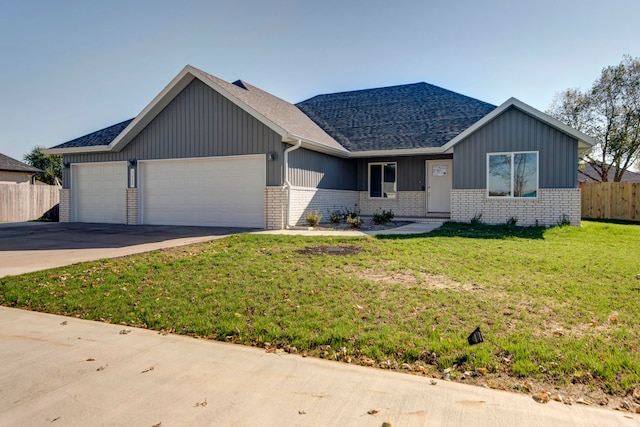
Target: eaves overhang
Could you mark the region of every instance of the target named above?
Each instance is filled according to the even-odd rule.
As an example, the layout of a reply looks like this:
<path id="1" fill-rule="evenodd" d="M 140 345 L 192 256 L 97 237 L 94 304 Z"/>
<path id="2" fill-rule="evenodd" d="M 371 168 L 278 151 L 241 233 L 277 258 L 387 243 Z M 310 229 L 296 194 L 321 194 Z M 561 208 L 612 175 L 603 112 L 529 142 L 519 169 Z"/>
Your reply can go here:
<path id="1" fill-rule="evenodd" d="M 56 148 L 49 148 L 42 149 L 43 154 L 54 155 L 75 154 L 90 153 L 103 152 L 107 152 L 111 151 L 108 145 L 102 145 L 98 146 L 78 147 Z"/>
<path id="2" fill-rule="evenodd" d="M 376 157 L 389 156 L 401 156 L 424 155 L 428 155 L 439 154 L 443 153 L 442 147 L 427 147 L 423 148 L 398 149 L 386 150 L 370 150 L 362 151 L 350 152 L 349 157 L 354 158 Z"/>
<path id="3" fill-rule="evenodd" d="M 287 134 L 287 137 L 283 138 L 283 142 L 294 144 L 298 141 L 302 141 L 302 147 L 310 150 L 340 157 L 347 158 L 351 156 L 351 154 L 348 150 L 335 148 L 294 134 Z"/>

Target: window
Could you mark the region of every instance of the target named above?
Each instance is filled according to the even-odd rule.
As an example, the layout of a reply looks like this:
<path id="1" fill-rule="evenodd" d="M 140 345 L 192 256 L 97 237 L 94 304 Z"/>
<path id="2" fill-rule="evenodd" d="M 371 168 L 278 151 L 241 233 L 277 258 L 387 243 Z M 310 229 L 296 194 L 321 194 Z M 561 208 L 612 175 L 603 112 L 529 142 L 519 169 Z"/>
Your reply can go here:
<path id="1" fill-rule="evenodd" d="M 397 167 L 396 163 L 371 163 L 369 166 L 369 197 L 374 198 L 395 198 L 397 190 L 396 185 L 397 176 L 396 171 Z"/>
<path id="2" fill-rule="evenodd" d="M 537 197 L 538 181 L 538 152 L 515 152 L 513 153 L 503 153 L 487 154 L 488 167 L 487 188 L 489 197 L 502 197 L 533 198 Z"/>

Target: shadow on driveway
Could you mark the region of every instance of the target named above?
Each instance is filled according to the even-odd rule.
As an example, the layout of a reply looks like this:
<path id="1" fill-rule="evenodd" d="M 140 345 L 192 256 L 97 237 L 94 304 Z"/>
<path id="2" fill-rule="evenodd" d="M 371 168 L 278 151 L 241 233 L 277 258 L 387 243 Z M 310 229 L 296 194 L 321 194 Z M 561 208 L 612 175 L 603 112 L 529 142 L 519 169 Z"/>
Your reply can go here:
<path id="1" fill-rule="evenodd" d="M 137 245 L 161 242 L 178 239 L 212 236 L 220 236 L 255 231 L 255 229 L 227 227 L 197 227 L 175 226 L 131 225 L 74 223 L 17 223 L 17 224 L 0 224 L 0 252 L 11 251 L 31 251 L 69 249 L 95 249 L 120 248 Z"/>

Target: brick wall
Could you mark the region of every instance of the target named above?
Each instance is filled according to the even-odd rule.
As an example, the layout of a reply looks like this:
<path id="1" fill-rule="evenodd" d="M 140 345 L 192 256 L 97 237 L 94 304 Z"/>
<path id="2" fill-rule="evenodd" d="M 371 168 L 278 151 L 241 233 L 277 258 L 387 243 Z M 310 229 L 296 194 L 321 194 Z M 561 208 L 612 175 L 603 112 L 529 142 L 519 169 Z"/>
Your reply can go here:
<path id="1" fill-rule="evenodd" d="M 387 198 L 369 198 L 367 190 L 359 193 L 359 205 L 362 215 L 372 215 L 383 210 L 392 210 L 395 216 L 422 217 L 426 217 L 426 195 L 425 191 L 404 191 L 398 192 L 396 198 L 391 199 Z"/>
<path id="2" fill-rule="evenodd" d="M 265 229 L 284 229 L 286 220 L 285 201 L 286 203 L 286 190 L 279 186 L 272 186 L 268 187 L 265 187 Z"/>
<path id="3" fill-rule="evenodd" d="M 60 189 L 59 198 L 59 222 L 64 223 L 71 222 L 71 212 L 72 206 L 71 193 L 71 189 Z"/>
<path id="4" fill-rule="evenodd" d="M 580 226 L 581 212 L 580 188 L 568 188 L 548 189 L 540 188 L 538 192 L 538 197 L 534 199 L 524 198 L 512 198 L 506 199 L 487 198 L 485 189 L 475 189 L 467 190 L 453 189 L 451 195 L 451 221 L 468 222 L 473 218 L 480 215 L 483 222 L 490 224 L 506 223 L 510 218 L 517 218 L 517 225 L 527 226 L 535 224 L 549 226 L 558 224 L 565 218 L 574 226 Z"/>
<path id="5" fill-rule="evenodd" d="M 126 188 L 126 225 L 138 225 L 138 188 Z"/>
<path id="6" fill-rule="evenodd" d="M 359 198 L 358 192 L 346 190 L 332 190 L 311 188 L 293 187 L 291 191 L 290 223 L 294 225 L 304 225 L 304 213 L 308 211 L 318 211 L 323 215 L 322 222 L 329 222 L 329 213 L 335 210 L 340 210 L 344 207 L 351 209 L 355 207 L 358 202 Z"/>

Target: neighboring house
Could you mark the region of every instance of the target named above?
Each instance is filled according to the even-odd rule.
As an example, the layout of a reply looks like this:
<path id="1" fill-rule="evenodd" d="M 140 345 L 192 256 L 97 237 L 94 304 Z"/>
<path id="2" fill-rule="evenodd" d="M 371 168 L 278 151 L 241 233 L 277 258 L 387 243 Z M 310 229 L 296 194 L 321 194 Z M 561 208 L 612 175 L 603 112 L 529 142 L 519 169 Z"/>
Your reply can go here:
<path id="1" fill-rule="evenodd" d="M 30 184 L 34 184 L 34 175 L 43 171 L 40 170 L 5 155 L 0 154 L 0 183 Z"/>
<path id="2" fill-rule="evenodd" d="M 397 215 L 421 218 L 436 216 L 464 222 L 479 217 L 487 223 L 502 223 L 516 217 L 519 225 L 551 225 L 567 219 L 576 226 L 580 221 L 580 191 L 577 187 L 578 154 L 596 144 L 593 139 L 513 98 L 498 107 L 425 83 L 316 96 L 295 106 L 240 80 L 232 84 L 187 65 L 135 118 L 48 149 L 46 153 L 63 155 L 63 184 L 60 207 L 60 221 L 223 226 L 238 226 L 274 229 L 302 223 L 305 210 L 316 209 L 328 217 L 328 212 L 345 207 L 359 209 L 364 216 L 390 209 Z"/>
<path id="3" fill-rule="evenodd" d="M 601 167 L 601 163 L 595 163 L 589 162 L 580 165 L 578 169 L 578 182 L 601 182 L 601 177 L 600 172 L 602 171 Z M 636 182 L 640 183 L 640 174 L 629 170 L 628 170 L 623 173 L 621 182 Z M 607 181 L 613 182 L 614 181 L 616 169 L 613 166 L 608 172 L 608 177 Z"/>

